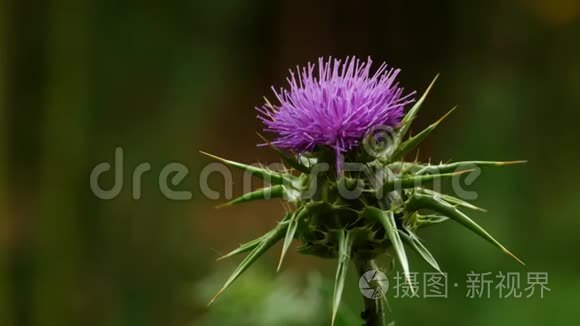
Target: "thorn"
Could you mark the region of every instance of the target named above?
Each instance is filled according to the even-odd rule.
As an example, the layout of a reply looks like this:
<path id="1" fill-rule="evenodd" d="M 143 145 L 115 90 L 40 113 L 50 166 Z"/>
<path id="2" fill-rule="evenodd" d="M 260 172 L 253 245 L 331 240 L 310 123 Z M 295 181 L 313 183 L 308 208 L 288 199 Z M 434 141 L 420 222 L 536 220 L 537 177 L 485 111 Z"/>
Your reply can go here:
<path id="1" fill-rule="evenodd" d="M 433 87 L 439 76 L 439 72 L 434 78 L 426 89 L 420 99 L 415 102 L 416 103 L 425 99 L 427 95 L 430 91 L 432 87 Z"/>
<path id="2" fill-rule="evenodd" d="M 503 247 L 503 251 L 508 255 L 514 259 L 521 264 L 521 265 L 526 266 L 526 264 L 516 256 L 508 250 L 504 248 Z"/>
<path id="3" fill-rule="evenodd" d="M 463 174 L 474 171 L 476 169 L 466 169 L 468 170 L 463 170 L 450 173 L 449 175 L 451 176 L 455 176 Z"/>
<path id="4" fill-rule="evenodd" d="M 498 162 L 498 164 L 496 165 L 503 166 L 507 165 L 524 164 L 529 162 L 526 160 L 515 160 L 517 161 L 512 161 Z"/>
<path id="5" fill-rule="evenodd" d="M 416 291 L 412 283 L 411 278 L 409 273 L 406 273 L 405 278 L 410 287 L 411 291 L 413 295 L 416 294 Z"/>
<path id="6" fill-rule="evenodd" d="M 199 150 L 200 153 L 210 157 L 217 160 L 221 161 L 225 161 L 225 159 L 224 159 L 212 154 L 210 154 L 206 152 Z"/>
<path id="7" fill-rule="evenodd" d="M 451 110 L 446 113 L 440 118 L 435 122 L 436 126 L 438 125 L 444 120 L 454 111 L 457 109 L 457 106 L 454 106 Z"/>
<path id="8" fill-rule="evenodd" d="M 420 151 L 420 147 L 418 147 L 416 153 L 415 159 L 414 161 L 416 165 L 418 162 Z"/>
<path id="9" fill-rule="evenodd" d="M 287 252 L 287 248 L 288 250 L 290 246 L 289 245 L 286 249 L 283 243 L 282 253 L 281 251 L 281 253 L 277 267 L 276 272 L 279 272 L 281 268 L 283 262 L 286 254 Z"/>
<path id="10" fill-rule="evenodd" d="M 271 143 L 268 139 L 258 132 L 255 133 L 265 142 L 270 145 Z"/>
<path id="11" fill-rule="evenodd" d="M 228 256 L 227 254 L 222 256 L 221 256 L 216 259 L 215 261 L 220 261 L 229 257 Z"/>
<path id="12" fill-rule="evenodd" d="M 213 297 L 209 302 L 207 305 L 208 307 L 222 294 L 225 289 L 226 288 L 221 288 Z"/>
<path id="13" fill-rule="evenodd" d="M 213 251 L 218 255 L 222 255 L 224 254 L 220 251 L 216 249 L 212 248 L 209 249 Z M 216 260 L 217 262 L 217 259 Z"/>
<path id="14" fill-rule="evenodd" d="M 431 81 L 431 85 L 428 87 L 431 87 L 433 85 L 440 75 L 440 73 L 437 73 L 432 82 Z"/>
<path id="15" fill-rule="evenodd" d="M 285 252 L 283 252 L 280 257 L 277 267 L 276 272 L 279 272 L 281 268 L 284 258 L 285 254 Z"/>
<path id="16" fill-rule="evenodd" d="M 231 206 L 231 202 L 225 202 L 227 203 L 223 203 L 215 206 L 214 209 L 221 209 L 227 206 Z"/>

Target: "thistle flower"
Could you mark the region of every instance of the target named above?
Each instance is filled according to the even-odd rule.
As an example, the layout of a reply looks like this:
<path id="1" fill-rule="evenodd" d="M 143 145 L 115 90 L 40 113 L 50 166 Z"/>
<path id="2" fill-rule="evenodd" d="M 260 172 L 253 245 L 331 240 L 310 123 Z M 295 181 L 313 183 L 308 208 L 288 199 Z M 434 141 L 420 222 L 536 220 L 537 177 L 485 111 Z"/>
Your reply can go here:
<path id="1" fill-rule="evenodd" d="M 416 234 L 422 228 L 448 221 L 455 221 L 521 263 L 521 261 L 460 209 L 481 209 L 459 198 L 428 189 L 425 185 L 437 179 L 453 177 L 479 168 L 520 163 L 525 161 L 498 162 L 488 161 L 472 161 L 434 164 L 403 160 L 441 123 L 447 114 L 414 136 L 405 138 L 407 133 L 435 80 L 405 114 L 404 107 L 413 101 L 413 93 L 405 95 L 395 80 L 399 70 L 388 69 L 383 63 L 371 76 L 371 59 L 363 62 L 353 57 L 344 61 L 319 60 L 317 78 L 314 74 L 314 65 L 310 64 L 298 72 L 298 79 L 291 73 L 289 90 L 274 91 L 280 104 L 274 105 L 267 103 L 257 111 L 267 130 L 277 134 L 277 138 L 269 144 L 291 168 L 278 171 L 231 161 L 207 154 L 223 163 L 256 175 L 269 183 L 265 187 L 246 194 L 226 204 L 231 205 L 262 199 L 283 198 L 288 204 L 287 212 L 272 230 L 258 238 L 243 244 L 222 258 L 248 253 L 212 301 L 227 288 L 248 268 L 279 240 L 283 242 L 278 268 L 282 265 L 283 259 L 294 239 L 300 242 L 299 252 L 320 257 L 336 259 L 338 263 L 332 309 L 333 324 L 340 304 L 349 263 L 353 262 L 361 275 L 371 268 L 386 272 L 392 264 L 384 264 L 380 257 L 387 255 L 395 258 L 409 283 L 410 270 L 406 249 L 411 249 L 436 270 L 441 271 L 438 263 Z M 385 309 L 386 303 L 384 297 L 376 300 L 365 298 L 365 311 L 363 315 L 367 325 L 386 325 Z M 388 126 L 392 133 L 386 149 L 365 156 L 366 142 L 376 140 L 373 134 L 367 136 L 367 131 L 378 126 Z M 336 155 L 336 169 L 318 169 L 320 165 L 328 162 L 328 148 Z M 353 169 L 343 166 L 343 161 L 357 166 Z M 286 152 L 282 149 L 294 150 L 298 155 Z"/>
<path id="2" fill-rule="evenodd" d="M 280 104 L 273 105 L 268 102 L 257 109 L 259 113 L 258 118 L 264 122 L 267 131 L 277 134 L 277 138 L 271 144 L 300 153 L 313 150 L 318 146 L 328 146 L 336 153 L 337 169 L 341 170 L 343 154 L 358 145 L 369 129 L 378 126 L 396 127 L 400 122 L 406 105 L 413 102 L 413 92 L 403 96 L 403 90 L 395 80 L 400 70 L 387 67 L 384 62 L 375 72 L 371 73 L 372 59 L 368 58 L 366 62 L 353 57 L 345 60 L 320 58 L 317 67 L 311 63 L 301 69 L 297 67 L 295 73 L 290 69 L 289 89 L 272 89 Z"/>

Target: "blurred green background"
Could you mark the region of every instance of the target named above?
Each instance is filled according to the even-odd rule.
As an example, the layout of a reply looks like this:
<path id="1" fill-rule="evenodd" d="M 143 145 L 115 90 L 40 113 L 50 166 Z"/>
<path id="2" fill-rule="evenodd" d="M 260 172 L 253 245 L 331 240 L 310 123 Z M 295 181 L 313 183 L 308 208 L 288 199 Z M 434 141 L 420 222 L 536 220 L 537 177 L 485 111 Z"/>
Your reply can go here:
<path id="1" fill-rule="evenodd" d="M 577 0 L 375 1 L 111 1 L 37 1 L 0 0 L 0 326 L 135 325 L 329 325 L 334 263 L 291 253 L 280 275 L 275 273 L 278 246 L 211 307 L 205 306 L 240 259 L 215 263 L 216 257 L 269 229 L 284 212 L 278 202 L 256 203 L 215 211 L 214 206 L 222 202 L 205 199 L 199 190 L 199 172 L 210 161 L 197 152 L 203 150 L 243 162 L 274 162 L 274 154 L 257 147 L 259 126 L 253 106 L 261 104 L 271 85 L 284 85 L 288 68 L 325 56 L 367 55 L 403 69 L 400 80 L 406 88 L 422 91 L 437 72 L 442 75 L 413 129 L 423 127 L 457 104 L 461 108 L 421 147 L 422 159 L 530 160 L 527 165 L 486 170 L 471 189 L 480 193 L 475 203 L 490 210 L 473 216 L 528 263 L 523 269 L 488 244 L 451 223 L 420 233 L 453 282 L 465 283 L 467 272 L 548 272 L 550 290 L 544 299 L 465 299 L 466 286 L 450 287 L 448 299 L 390 299 L 397 325 L 571 325 L 580 323 L 580 246 L 578 121 L 580 117 L 580 4 Z M 89 173 L 100 162 L 113 162 L 115 147 L 124 148 L 123 191 L 113 200 L 98 200 L 89 187 Z M 159 172 L 169 162 L 180 162 L 189 168 L 188 178 L 176 188 L 193 192 L 192 200 L 170 201 L 161 194 L 158 184 Z M 362 304 L 355 274 L 351 277 L 338 321 L 339 325 L 359 325 Z M 153 169 L 144 175 L 141 200 L 132 199 L 131 175 L 136 165 L 148 161 Z M 415 255 L 411 267 L 416 271 L 430 271 Z M 235 194 L 241 194 L 241 174 L 234 173 Z M 103 187 L 113 185 L 111 172 L 102 178 Z M 218 190 L 223 182 L 216 178 L 211 184 Z"/>

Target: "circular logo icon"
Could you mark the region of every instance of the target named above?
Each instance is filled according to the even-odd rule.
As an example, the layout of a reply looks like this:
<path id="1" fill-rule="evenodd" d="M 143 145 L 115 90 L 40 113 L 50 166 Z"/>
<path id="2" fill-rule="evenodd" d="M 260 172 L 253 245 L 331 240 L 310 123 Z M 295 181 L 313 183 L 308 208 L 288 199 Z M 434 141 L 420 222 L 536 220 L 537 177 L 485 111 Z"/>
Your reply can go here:
<path id="1" fill-rule="evenodd" d="M 363 274 L 359 280 L 359 288 L 362 294 L 366 297 L 370 299 L 378 299 L 384 296 L 388 290 L 389 284 L 388 280 L 385 274 L 379 271 L 375 270 L 369 270 Z"/>
<path id="2" fill-rule="evenodd" d="M 367 154 L 368 154 L 375 158 L 381 157 L 387 154 L 391 150 L 393 145 L 395 141 L 395 131 L 392 127 L 388 126 L 376 126 L 368 130 L 363 140 L 363 146 Z"/>

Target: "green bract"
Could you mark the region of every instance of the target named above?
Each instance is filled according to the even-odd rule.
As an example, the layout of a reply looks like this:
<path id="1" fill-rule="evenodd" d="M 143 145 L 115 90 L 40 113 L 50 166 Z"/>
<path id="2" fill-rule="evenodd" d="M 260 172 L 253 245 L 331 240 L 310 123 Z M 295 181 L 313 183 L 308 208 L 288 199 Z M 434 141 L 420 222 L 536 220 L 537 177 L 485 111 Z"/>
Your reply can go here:
<path id="1" fill-rule="evenodd" d="M 459 198 L 427 189 L 425 185 L 443 178 L 451 178 L 482 167 L 515 164 L 524 161 L 500 162 L 475 161 L 435 164 L 404 161 L 405 155 L 416 149 L 423 139 L 433 131 L 448 114 L 413 137 L 405 137 L 433 83 L 407 113 L 399 127 L 394 129 L 380 151 L 366 145 L 377 141 L 371 133 L 362 146 L 345 155 L 345 170 L 338 176 L 334 164 L 332 152 L 325 147 L 301 156 L 286 153 L 270 144 L 290 169 L 284 172 L 238 163 L 207 154 L 223 163 L 253 174 L 267 181 L 271 185 L 246 194 L 224 205 L 232 205 L 260 199 L 283 198 L 292 208 L 271 231 L 256 239 L 249 241 L 220 259 L 243 253 L 249 253 L 243 260 L 212 301 L 237 279 L 244 271 L 277 242 L 283 242 L 278 270 L 292 242 L 297 239 L 300 244 L 299 252 L 325 258 L 338 259 L 332 315 L 333 323 L 340 303 L 349 261 L 369 261 L 391 250 L 408 280 L 409 268 L 407 249 L 411 249 L 436 270 L 441 271 L 438 263 L 416 235 L 418 229 L 451 220 L 458 223 L 495 246 L 521 263 L 517 258 L 480 226 L 459 209 L 481 209 Z"/>

